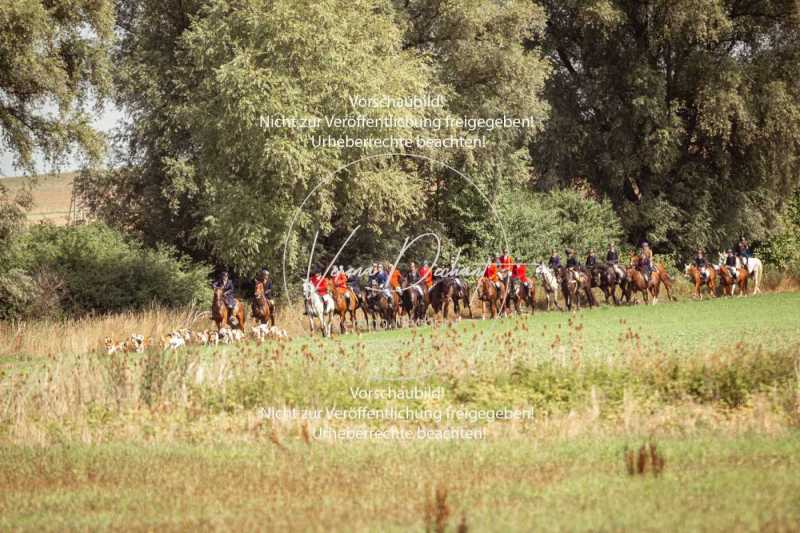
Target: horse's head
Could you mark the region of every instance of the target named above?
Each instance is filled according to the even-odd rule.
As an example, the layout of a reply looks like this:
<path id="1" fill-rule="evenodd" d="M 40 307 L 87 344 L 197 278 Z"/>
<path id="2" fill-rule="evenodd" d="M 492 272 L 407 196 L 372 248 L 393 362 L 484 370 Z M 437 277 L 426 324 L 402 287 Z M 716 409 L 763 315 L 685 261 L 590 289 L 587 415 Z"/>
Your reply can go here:
<path id="1" fill-rule="evenodd" d="M 303 293 L 304 297 L 306 300 L 310 300 L 312 295 L 316 292 L 314 287 L 312 283 L 308 280 L 303 281 Z"/>
<path id="2" fill-rule="evenodd" d="M 224 297 L 224 291 L 223 287 L 219 286 L 213 288 L 213 297 L 214 301 L 222 301 Z"/>
<path id="3" fill-rule="evenodd" d="M 254 292 L 255 296 L 259 298 L 264 297 L 265 292 L 264 289 L 264 283 L 260 281 L 256 281 L 255 288 Z"/>
<path id="4" fill-rule="evenodd" d="M 537 267 L 535 271 L 538 276 L 543 277 L 547 274 L 552 274 L 548 266 L 543 262 L 541 262 Z"/>

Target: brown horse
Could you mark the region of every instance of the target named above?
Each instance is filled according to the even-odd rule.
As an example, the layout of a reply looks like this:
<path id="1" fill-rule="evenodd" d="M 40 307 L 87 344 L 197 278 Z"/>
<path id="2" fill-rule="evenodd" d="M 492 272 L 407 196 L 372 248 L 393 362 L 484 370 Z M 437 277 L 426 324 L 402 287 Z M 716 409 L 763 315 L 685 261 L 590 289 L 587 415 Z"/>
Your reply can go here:
<path id="1" fill-rule="evenodd" d="M 396 304 L 396 291 L 391 290 L 387 296 L 386 290 L 380 286 L 377 282 L 373 281 L 370 286 L 366 288 L 366 310 L 370 317 L 372 324 L 372 330 L 377 329 L 376 316 L 380 318 L 383 326 L 387 328 L 393 328 L 397 325 Z"/>
<path id="2" fill-rule="evenodd" d="M 735 293 L 736 288 L 738 287 L 741 297 L 745 295 L 747 290 L 748 274 L 747 269 L 742 267 L 736 269 L 736 276 L 734 277 L 731 273 L 728 266 L 721 264 L 719 268 L 720 286 L 724 295 L 731 296 Z"/>
<path id="3" fill-rule="evenodd" d="M 645 304 L 649 303 L 649 286 L 645 278 L 643 273 L 631 266 L 626 269 L 627 277 L 629 281 L 624 291 L 624 296 L 627 302 L 630 303 L 633 296 L 633 303 L 636 303 L 636 293 L 641 293 Z"/>
<path id="4" fill-rule="evenodd" d="M 356 318 L 356 312 L 361 306 L 361 301 L 350 287 L 334 288 L 332 296 L 334 300 L 334 312 L 339 316 L 340 322 L 340 329 L 342 334 L 346 333 L 346 327 L 345 323 L 347 314 L 349 313 L 352 330 L 357 330 Z M 368 317 L 366 309 L 362 309 L 366 320 L 368 321 Z"/>
<path id="5" fill-rule="evenodd" d="M 470 318 L 473 316 L 469 298 L 469 287 L 466 283 L 459 279 L 454 277 L 444 277 L 436 281 L 431 291 L 431 301 L 435 312 L 441 312 L 443 320 L 447 320 L 451 302 L 457 319 L 461 319 L 461 305 L 463 304 L 468 311 Z"/>
<path id="6" fill-rule="evenodd" d="M 641 280 L 637 279 L 637 286 L 633 287 L 634 291 L 645 292 L 644 299 L 648 304 L 648 292 L 652 299 L 652 304 L 656 305 L 660 289 L 660 285 L 662 281 L 661 271 L 658 269 L 664 265 L 657 266 L 649 272 L 649 280 L 643 273 L 641 267 L 641 257 L 633 253 L 630 262 L 631 267 L 641 275 Z M 665 276 L 666 283 L 670 283 L 669 275 L 663 270 Z M 664 284 L 670 297 L 670 291 L 671 285 Z M 640 282 L 645 285 L 645 291 L 640 288 Z"/>
<path id="7" fill-rule="evenodd" d="M 510 287 L 509 288 L 509 300 L 513 303 L 514 309 L 517 314 L 521 314 L 520 303 L 521 302 L 525 304 L 532 314 L 535 312 L 535 283 L 530 281 L 526 284 L 522 282 L 519 278 L 512 278 Z"/>
<path id="8" fill-rule="evenodd" d="M 672 280 L 663 263 L 658 263 L 655 268 L 656 269 L 651 275 L 656 279 L 654 295 L 654 304 L 660 293 L 660 286 L 663 284 L 666 291 L 668 300 L 674 301 L 677 299 L 671 295 Z"/>
<path id="9" fill-rule="evenodd" d="M 255 287 L 254 298 L 252 304 L 252 316 L 257 323 L 263 324 L 270 323 L 273 327 L 275 324 L 274 315 L 271 308 L 270 303 L 265 296 L 264 283 L 260 281 L 257 281 Z"/>
<path id="10" fill-rule="evenodd" d="M 213 296 L 211 312 L 212 312 L 212 319 L 216 324 L 219 331 L 223 327 L 230 326 L 235 329 L 239 329 L 244 331 L 245 319 L 244 307 L 238 299 L 235 300 L 235 305 L 233 311 L 233 315 L 238 321 L 237 326 L 232 326 L 229 322 L 230 317 L 228 308 L 225 304 L 224 291 L 222 287 L 218 287 L 213 290 Z"/>
<path id="11" fill-rule="evenodd" d="M 686 277 L 694 283 L 694 296 L 697 298 L 702 299 L 701 289 L 703 285 L 707 286 L 709 295 L 715 298 L 716 284 L 716 271 L 711 265 L 706 269 L 707 277 L 704 281 L 700 270 L 695 265 L 691 264 L 686 266 L 685 273 Z"/>
<path id="12" fill-rule="evenodd" d="M 500 311 L 499 307 L 503 298 L 504 288 L 499 290 L 493 281 L 483 275 L 478 281 L 478 285 L 477 290 L 479 299 L 482 303 L 482 319 L 486 318 L 487 308 L 491 317 L 494 318 Z"/>
<path id="13" fill-rule="evenodd" d="M 585 295 L 590 308 L 596 304 L 591 288 L 592 283 L 591 278 L 588 274 L 580 270 L 562 267 L 559 273 L 559 277 L 561 282 L 562 293 L 568 310 L 571 310 L 573 305 L 579 310 L 580 308 L 580 292 L 583 291 Z"/>
<path id="14" fill-rule="evenodd" d="M 412 278 L 408 275 L 401 277 L 401 290 L 402 288 L 401 302 L 402 310 L 412 323 L 418 325 L 425 321 L 430 300 L 427 288 L 424 282 L 418 282 L 418 278 Z"/>

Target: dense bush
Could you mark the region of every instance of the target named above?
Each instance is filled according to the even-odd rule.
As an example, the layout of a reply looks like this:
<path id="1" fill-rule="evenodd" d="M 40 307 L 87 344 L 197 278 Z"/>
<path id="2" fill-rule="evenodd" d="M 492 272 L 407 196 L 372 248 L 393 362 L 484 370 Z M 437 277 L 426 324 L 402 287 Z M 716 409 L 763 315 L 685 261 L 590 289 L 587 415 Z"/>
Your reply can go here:
<path id="1" fill-rule="evenodd" d="M 32 306 L 43 294 L 54 293 L 58 295 L 54 311 L 74 314 L 117 311 L 140 308 L 153 303 L 171 306 L 181 305 L 208 298 L 207 283 L 208 269 L 202 265 L 193 265 L 187 260 L 176 256 L 173 250 L 167 248 L 149 249 L 100 222 L 86 225 L 63 227 L 46 224 L 36 226 L 14 240 L 6 254 L 5 262 L 10 266 L 9 273 L 0 278 L 0 316 L 7 318 L 29 314 Z"/>
<path id="2" fill-rule="evenodd" d="M 757 252 L 767 263 L 782 271 L 787 272 L 800 276 L 800 190 L 797 190 L 782 217 L 783 231 L 769 240 L 758 248 Z"/>
<path id="3" fill-rule="evenodd" d="M 584 259 L 589 249 L 593 249 L 602 258 L 610 241 L 619 244 L 622 233 L 622 226 L 609 201 L 597 200 L 581 191 L 564 189 L 545 193 L 536 193 L 521 191 L 506 194 L 500 200 L 498 209 L 507 233 L 510 247 L 527 260 L 546 260 L 553 248 L 563 255 L 565 247 L 574 248 L 580 259 Z"/>

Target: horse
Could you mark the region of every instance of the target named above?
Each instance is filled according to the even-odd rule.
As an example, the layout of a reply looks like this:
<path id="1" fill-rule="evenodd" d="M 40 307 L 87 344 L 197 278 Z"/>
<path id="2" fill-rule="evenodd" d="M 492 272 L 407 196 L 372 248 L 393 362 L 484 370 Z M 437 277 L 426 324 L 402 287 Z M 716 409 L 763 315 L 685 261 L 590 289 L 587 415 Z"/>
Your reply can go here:
<path id="1" fill-rule="evenodd" d="M 436 313 L 441 312 L 444 320 L 448 318 L 450 302 L 452 302 L 454 311 L 456 318 L 460 320 L 461 316 L 461 307 L 462 303 L 468 310 L 471 319 L 472 317 L 472 312 L 469 299 L 469 287 L 461 280 L 455 277 L 448 276 L 437 280 L 432 288 L 430 292 L 430 296 L 433 308 Z"/>
<path id="2" fill-rule="evenodd" d="M 482 276 L 478 281 L 477 290 L 479 299 L 482 303 L 482 319 L 486 318 L 487 308 L 492 319 L 499 313 L 500 298 L 503 291 L 498 289 L 494 281 L 484 276 Z"/>
<path id="3" fill-rule="evenodd" d="M 737 256 L 737 268 L 745 267 L 747 270 L 749 278 L 752 278 L 754 282 L 752 294 L 758 294 L 760 291 L 760 285 L 763 274 L 763 265 L 760 259 L 753 257 L 747 258 L 746 265 L 740 256 Z"/>
<path id="4" fill-rule="evenodd" d="M 350 287 L 344 287 L 343 289 L 335 288 L 333 292 L 334 306 L 334 310 L 340 320 L 340 330 L 342 334 L 346 333 L 346 325 L 345 327 L 346 316 L 349 312 L 351 324 L 354 330 L 357 330 L 356 318 L 356 312 L 360 306 L 360 300 L 355 293 Z M 365 310 L 365 319 L 368 320 Z"/>
<path id="5" fill-rule="evenodd" d="M 213 288 L 213 296 L 211 309 L 212 319 L 216 324 L 218 331 L 224 327 L 230 326 L 233 329 L 239 329 L 244 331 L 245 316 L 244 307 L 238 299 L 234 299 L 235 303 L 232 314 L 230 313 L 228 308 L 225 303 L 224 289 L 221 287 Z M 229 318 L 236 318 L 237 322 L 235 326 L 229 323 Z"/>
<path id="6" fill-rule="evenodd" d="M 527 284 L 523 283 L 521 279 L 512 277 L 509 287 L 508 294 L 508 299 L 513 306 L 517 314 L 521 314 L 520 306 L 520 302 L 522 302 L 530 309 L 531 313 L 535 313 L 535 284 L 528 282 Z"/>
<path id="7" fill-rule="evenodd" d="M 540 263 L 535 272 L 541 279 L 542 287 L 544 288 L 547 302 L 547 311 L 551 310 L 553 304 L 558 310 L 562 310 L 557 298 L 559 286 L 559 282 L 556 276 L 550 268 L 543 263 Z"/>
<path id="8" fill-rule="evenodd" d="M 257 281 L 255 287 L 254 296 L 252 304 L 252 317 L 260 324 L 265 324 L 269 322 L 271 326 L 275 326 L 275 320 L 268 300 L 265 295 L 264 283 L 261 281 Z"/>
<path id="9" fill-rule="evenodd" d="M 652 298 L 652 304 L 655 305 L 657 301 L 660 290 L 661 278 L 661 271 L 659 271 L 658 266 L 650 269 L 649 278 L 645 277 L 641 270 L 641 259 L 639 255 L 632 254 L 630 264 L 632 268 L 641 274 L 641 280 L 637 280 L 637 283 L 642 280 L 645 284 L 646 290 Z M 663 271 L 666 277 L 665 286 L 668 292 L 668 296 L 671 298 L 671 294 L 669 288 L 669 277 L 665 269 Z M 645 294 L 645 303 L 648 303 L 648 294 Z M 641 290 L 638 286 L 635 290 Z M 663 269 L 663 265 L 660 266 Z"/>
<path id="10" fill-rule="evenodd" d="M 594 297 L 591 291 L 591 281 L 590 277 L 587 273 L 577 269 L 573 269 L 566 267 L 562 267 L 559 273 L 562 291 L 567 309 L 571 311 L 573 304 L 580 311 L 580 291 L 583 290 L 590 308 L 596 304 Z"/>
<path id="11" fill-rule="evenodd" d="M 642 292 L 644 303 L 649 304 L 649 285 L 646 280 L 643 273 L 631 266 L 626 269 L 626 275 L 629 280 L 623 292 L 627 303 L 631 303 L 631 296 L 636 304 L 636 292 Z"/>
<path id="12" fill-rule="evenodd" d="M 376 316 L 380 317 L 387 328 L 393 328 L 396 324 L 396 305 L 395 296 L 399 296 L 391 292 L 387 295 L 387 289 L 381 288 L 376 281 L 373 281 L 370 286 L 366 288 L 367 294 L 366 299 L 367 307 L 367 311 L 371 319 L 373 329 L 377 329 L 376 320 Z"/>
<path id="13" fill-rule="evenodd" d="M 668 300 L 675 301 L 677 299 L 671 295 L 672 280 L 663 263 L 658 263 L 656 266 L 655 271 L 650 274 L 656 278 L 654 297 L 654 304 L 660 293 L 660 286 L 663 284 L 667 294 Z"/>
<path id="14" fill-rule="evenodd" d="M 746 294 L 748 278 L 748 273 L 746 267 L 734 267 L 735 274 L 731 272 L 729 267 L 724 262 L 725 255 L 720 253 L 720 266 L 714 267 L 718 270 L 720 278 L 720 286 L 724 295 L 733 296 L 738 286 L 740 293 L 740 297 Z"/>
<path id="15" fill-rule="evenodd" d="M 694 296 L 697 298 L 702 299 L 701 288 L 703 285 L 707 285 L 709 294 L 711 297 L 715 297 L 716 283 L 716 270 L 712 267 L 706 268 L 707 278 L 704 280 L 700 271 L 695 265 L 690 264 L 685 267 L 685 276 L 694 283 Z"/>
<path id="16" fill-rule="evenodd" d="M 306 314 L 309 316 L 309 324 L 312 335 L 315 329 L 314 321 L 315 317 L 319 322 L 321 331 L 324 337 L 330 336 L 331 332 L 331 326 L 333 317 L 334 305 L 332 298 L 328 295 L 324 298 L 318 294 L 314 286 L 310 281 L 306 280 L 303 284 L 303 290 Z"/>
<path id="17" fill-rule="evenodd" d="M 617 295 L 617 287 L 619 287 L 621 294 L 625 294 L 625 287 L 627 284 L 627 279 L 623 274 L 622 277 L 616 267 L 610 263 L 605 265 L 598 265 L 593 271 L 598 280 L 597 285 L 601 290 L 605 297 L 605 301 L 608 305 L 610 299 L 612 299 L 615 305 L 619 305 L 620 301 Z"/>
<path id="18" fill-rule="evenodd" d="M 401 305 L 403 310 L 410 320 L 417 324 L 425 320 L 427 313 L 427 309 L 430 303 L 428 292 L 424 282 L 412 279 L 409 275 L 401 277 L 401 288 L 402 292 L 401 299 Z"/>

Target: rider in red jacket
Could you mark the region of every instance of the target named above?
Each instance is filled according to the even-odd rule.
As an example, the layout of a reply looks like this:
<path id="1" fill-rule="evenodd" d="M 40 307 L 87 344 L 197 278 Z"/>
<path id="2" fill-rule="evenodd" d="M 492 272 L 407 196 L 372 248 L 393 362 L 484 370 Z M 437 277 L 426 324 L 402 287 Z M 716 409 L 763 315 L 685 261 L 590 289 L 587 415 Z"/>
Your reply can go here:
<path id="1" fill-rule="evenodd" d="M 321 297 L 327 295 L 328 286 L 327 285 L 327 279 L 322 276 L 317 270 L 311 277 L 310 281 L 315 288 L 317 292 Z"/>
<path id="2" fill-rule="evenodd" d="M 526 265 L 523 263 L 515 263 L 512 269 L 512 277 L 519 280 L 527 286 L 528 283 L 528 279 L 526 275 Z"/>

